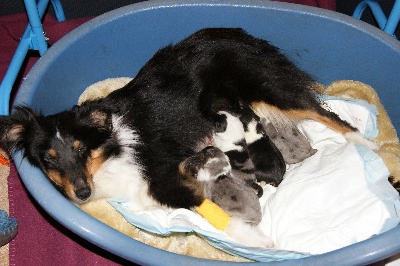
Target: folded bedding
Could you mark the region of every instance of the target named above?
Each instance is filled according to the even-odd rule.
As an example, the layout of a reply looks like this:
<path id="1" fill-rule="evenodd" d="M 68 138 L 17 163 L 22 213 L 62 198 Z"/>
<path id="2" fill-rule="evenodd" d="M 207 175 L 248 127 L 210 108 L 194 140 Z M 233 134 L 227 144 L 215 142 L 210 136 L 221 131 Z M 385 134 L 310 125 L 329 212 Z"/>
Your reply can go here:
<path id="1" fill-rule="evenodd" d="M 263 218 L 259 226 L 262 231 L 274 240 L 275 248 L 269 249 L 247 247 L 237 243 L 225 233 L 215 228 L 197 213 L 184 209 L 169 211 L 161 208 L 132 213 L 129 207 L 129 202 L 117 199 L 109 199 L 110 204 L 123 215 L 128 222 L 146 231 L 159 235 L 167 236 L 177 232 L 195 232 L 213 246 L 231 254 L 257 261 L 272 261 L 299 258 L 332 251 L 369 238 L 392 228 L 400 222 L 399 214 L 400 208 L 399 194 L 388 182 L 389 172 L 382 159 L 372 150 L 346 141 L 343 136 L 314 121 L 303 121 L 298 125 L 299 129 L 311 143 L 312 147 L 318 150 L 314 155 L 297 164 L 288 165 L 283 182 L 276 188 L 269 185 L 265 185 L 263 197 L 259 199 L 262 207 Z M 325 107 L 333 111 L 358 128 L 370 140 L 378 135 L 377 110 L 375 106 L 361 100 L 321 95 L 320 99 Z"/>

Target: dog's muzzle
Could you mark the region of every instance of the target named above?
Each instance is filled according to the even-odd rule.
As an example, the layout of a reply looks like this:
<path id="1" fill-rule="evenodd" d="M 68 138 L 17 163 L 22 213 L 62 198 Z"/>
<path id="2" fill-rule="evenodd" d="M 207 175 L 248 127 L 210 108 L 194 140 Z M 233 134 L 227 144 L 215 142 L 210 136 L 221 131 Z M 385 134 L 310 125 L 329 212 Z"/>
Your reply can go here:
<path id="1" fill-rule="evenodd" d="M 91 189 L 89 184 L 82 179 L 78 179 L 75 183 L 74 185 L 75 189 L 74 192 L 77 198 L 80 200 L 84 201 L 88 199 L 91 195 Z"/>

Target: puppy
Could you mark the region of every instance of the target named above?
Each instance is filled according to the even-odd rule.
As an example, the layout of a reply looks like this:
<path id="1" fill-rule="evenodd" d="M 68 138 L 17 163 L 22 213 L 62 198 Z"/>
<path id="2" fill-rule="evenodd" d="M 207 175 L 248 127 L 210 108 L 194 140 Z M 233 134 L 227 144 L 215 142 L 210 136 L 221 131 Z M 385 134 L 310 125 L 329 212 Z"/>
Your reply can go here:
<path id="1" fill-rule="evenodd" d="M 254 190 L 245 179 L 241 175 L 237 175 L 238 171 L 232 171 L 228 156 L 218 148 L 210 146 L 183 161 L 179 166 L 181 174 L 183 178 L 191 178 L 199 182 L 199 190 L 204 193 L 204 197 L 211 200 L 218 205 L 229 214 L 231 218 L 225 230 L 228 234 L 232 236 L 240 243 L 250 246 L 269 248 L 273 247 L 273 243 L 271 239 L 263 234 L 256 226 L 261 222 L 262 216 L 260 203 L 257 195 Z"/>
<path id="2" fill-rule="evenodd" d="M 244 111 L 241 117 L 236 117 L 229 113 L 223 111 L 217 112 L 221 116 L 220 120 L 224 122 L 224 126 L 218 126 L 226 130 L 222 132 L 216 132 L 213 137 L 212 141 L 215 146 L 220 148 L 229 157 L 233 170 L 237 172 L 236 175 L 242 175 L 246 182 L 250 184 L 253 188 L 257 190 L 260 198 L 262 195 L 262 188 L 255 182 L 262 182 L 277 186 L 280 184 L 286 171 L 286 166 L 282 154 L 270 139 L 263 127 L 256 115 L 250 110 L 246 114 Z"/>
<path id="3" fill-rule="evenodd" d="M 204 197 L 209 199 L 218 205 L 232 217 L 236 217 L 241 219 L 245 222 L 256 225 L 261 222 L 261 208 L 257 194 L 249 182 L 240 175 L 235 174 L 238 172 L 233 171 L 228 158 L 224 152 L 217 148 L 209 146 L 196 154 L 184 160 L 180 165 L 180 174 L 186 178 L 192 178 L 199 181 L 199 189 L 204 190 Z"/>
<path id="4" fill-rule="evenodd" d="M 221 116 L 220 119 L 221 124 L 217 126 L 218 130 L 212 135 L 212 144 L 220 149 L 228 156 L 232 169 L 235 173 L 235 176 L 241 176 L 241 179 L 254 189 L 261 198 L 263 190 L 257 183 L 257 178 L 255 174 L 255 170 L 254 165 L 251 159 L 245 137 L 244 125 L 240 118 L 224 111 L 221 111 L 217 113 Z M 259 157 L 262 157 L 267 154 L 263 153 L 262 148 L 258 151 L 254 150 L 253 156 L 257 156 L 256 153 L 260 153 Z M 263 159 L 270 159 L 266 157 Z"/>
<path id="5" fill-rule="evenodd" d="M 277 187 L 282 181 L 286 170 L 286 164 L 280 151 L 271 140 L 262 124 L 253 118 L 246 126 L 245 137 L 250 158 L 254 166 L 256 178 L 258 182 L 264 182 Z"/>
<path id="6" fill-rule="evenodd" d="M 297 126 L 293 122 L 291 128 L 289 126 L 291 122 L 285 123 L 286 127 L 283 131 L 281 128 L 276 128 L 272 122 L 262 119 L 260 122 L 263 127 L 265 133 L 278 149 L 279 149 L 286 164 L 293 164 L 298 163 L 311 156 L 317 152 L 317 150 L 311 147 L 311 145 L 305 136 L 298 130 Z"/>
<path id="7" fill-rule="evenodd" d="M 27 107 L 17 107 L 10 116 L 0 118 L 0 133 L 2 141 L 12 150 L 22 150 L 26 158 L 45 173 L 49 179 L 64 195 L 76 204 L 100 197 L 125 197 L 133 202 L 137 209 L 144 209 L 155 204 L 176 208 L 192 208 L 201 204 L 202 199 L 192 181 L 182 179 L 179 174 L 179 164 L 185 159 L 196 154 L 204 143 L 211 138 L 223 118 L 218 112 L 223 111 L 240 116 L 244 110 L 250 109 L 262 119 L 276 112 L 295 122 L 305 119 L 314 119 L 341 133 L 348 139 L 378 149 L 375 144 L 363 138 L 356 128 L 341 119 L 334 113 L 324 109 L 317 100 L 313 87 L 314 82 L 309 75 L 300 70 L 273 46 L 266 41 L 250 36 L 241 29 L 221 28 L 202 29 L 178 43 L 161 49 L 147 62 L 132 81 L 122 88 L 113 92 L 103 99 L 96 100 L 57 114 L 46 116 L 36 113 Z"/>

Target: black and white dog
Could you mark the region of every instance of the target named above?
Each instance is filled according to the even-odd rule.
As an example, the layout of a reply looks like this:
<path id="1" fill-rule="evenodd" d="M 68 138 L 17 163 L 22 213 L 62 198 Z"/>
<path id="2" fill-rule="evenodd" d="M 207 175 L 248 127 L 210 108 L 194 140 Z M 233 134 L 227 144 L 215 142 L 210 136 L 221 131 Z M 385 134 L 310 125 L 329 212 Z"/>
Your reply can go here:
<path id="1" fill-rule="evenodd" d="M 292 121 L 314 119 L 343 134 L 347 139 L 376 148 L 375 144 L 367 140 L 352 126 L 333 113 L 322 108 L 316 99 L 312 79 L 292 63 L 273 46 L 266 41 L 250 36 L 241 29 L 223 28 L 202 29 L 178 43 L 161 49 L 146 63 L 133 80 L 124 87 L 99 100 L 88 102 L 63 112 L 47 116 L 40 115 L 27 107 L 16 107 L 12 115 L 0 118 L 0 135 L 4 144 L 12 150 L 23 150 L 25 157 L 47 175 L 52 183 L 70 200 L 77 203 L 103 197 L 123 197 L 134 202 L 137 210 L 149 208 L 155 205 L 192 209 L 203 201 L 204 195 L 198 192 L 198 181 L 192 178 L 186 178 L 179 174 L 179 164 L 205 147 L 224 120 L 219 111 L 225 111 L 238 116 L 250 109 L 262 119 L 278 113 Z"/>

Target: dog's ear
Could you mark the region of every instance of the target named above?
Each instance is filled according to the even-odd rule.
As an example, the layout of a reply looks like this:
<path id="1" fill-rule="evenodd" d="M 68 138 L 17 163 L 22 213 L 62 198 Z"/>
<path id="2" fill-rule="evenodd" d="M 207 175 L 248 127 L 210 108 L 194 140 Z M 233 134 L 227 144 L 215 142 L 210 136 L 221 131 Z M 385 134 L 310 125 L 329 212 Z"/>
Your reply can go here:
<path id="1" fill-rule="evenodd" d="M 19 150 L 25 148 L 26 145 L 29 145 L 31 137 L 39 126 L 38 121 L 39 114 L 35 113 L 33 110 L 28 107 L 24 106 L 18 106 L 13 113 L 9 116 L 0 116 L 0 136 L 1 140 L 7 148 L 11 150 L 15 149 Z"/>
<path id="2" fill-rule="evenodd" d="M 98 110 L 94 110 L 90 113 L 90 117 L 91 121 L 96 127 L 101 128 L 110 128 L 111 126 L 111 114 L 110 112 L 105 110 L 101 110 L 97 109 Z"/>
<path id="3" fill-rule="evenodd" d="M 82 105 L 75 107 L 75 111 L 79 119 L 84 123 L 93 126 L 98 129 L 102 130 L 106 130 L 111 129 L 112 125 L 112 110 L 108 109 L 107 108 L 96 103 L 87 102 Z"/>

